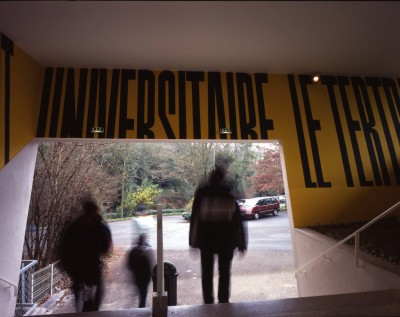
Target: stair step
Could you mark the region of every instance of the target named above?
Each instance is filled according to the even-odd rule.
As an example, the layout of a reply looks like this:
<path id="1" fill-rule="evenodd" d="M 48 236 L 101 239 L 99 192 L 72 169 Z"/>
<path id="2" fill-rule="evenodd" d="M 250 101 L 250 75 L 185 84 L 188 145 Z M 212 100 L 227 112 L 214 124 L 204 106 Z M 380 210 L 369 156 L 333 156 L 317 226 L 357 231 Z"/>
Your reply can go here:
<path id="1" fill-rule="evenodd" d="M 290 317 L 339 316 L 400 316 L 400 290 L 385 290 L 380 291 L 319 296 L 263 301 L 224 304 L 204 305 L 173 306 L 168 307 L 168 317 L 243 317 L 254 316 Z M 93 316 L 104 317 L 152 317 L 152 312 L 150 308 L 108 311 L 87 313 L 63 314 L 63 317 L 89 317 Z"/>

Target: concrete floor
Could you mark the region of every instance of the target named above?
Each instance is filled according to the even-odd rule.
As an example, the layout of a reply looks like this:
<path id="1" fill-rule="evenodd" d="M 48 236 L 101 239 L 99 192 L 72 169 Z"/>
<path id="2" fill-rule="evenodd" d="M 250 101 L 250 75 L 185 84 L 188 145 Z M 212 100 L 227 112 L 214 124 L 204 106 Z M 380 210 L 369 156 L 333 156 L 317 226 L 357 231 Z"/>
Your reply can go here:
<path id="1" fill-rule="evenodd" d="M 296 280 L 294 272 L 294 260 L 292 251 L 287 212 L 281 212 L 278 217 L 267 217 L 259 220 L 246 222 L 251 229 L 250 235 L 249 249 L 245 256 L 235 255 L 232 265 L 231 303 L 261 301 L 298 297 Z M 169 216 L 164 219 L 163 223 L 165 231 L 164 260 L 171 262 L 175 265 L 179 274 L 177 281 L 177 304 L 181 306 L 202 304 L 200 259 L 198 252 L 189 249 L 187 239 L 188 235 L 189 223 L 181 217 Z M 106 263 L 104 284 L 106 289 L 100 311 L 113 311 L 138 307 L 137 295 L 135 293 L 125 261 L 125 253 L 131 245 L 131 221 L 120 221 L 110 224 L 114 241 L 114 250 L 110 259 Z M 75 311 L 74 299 L 72 294 L 69 292 L 52 306 L 46 305 L 47 313 L 58 314 L 71 313 Z M 151 306 L 152 288 L 150 285 L 147 301 L 147 306 Z M 214 288 L 216 292 L 217 280 L 217 265 L 215 265 Z M 156 234 L 152 233 L 153 239 Z"/>

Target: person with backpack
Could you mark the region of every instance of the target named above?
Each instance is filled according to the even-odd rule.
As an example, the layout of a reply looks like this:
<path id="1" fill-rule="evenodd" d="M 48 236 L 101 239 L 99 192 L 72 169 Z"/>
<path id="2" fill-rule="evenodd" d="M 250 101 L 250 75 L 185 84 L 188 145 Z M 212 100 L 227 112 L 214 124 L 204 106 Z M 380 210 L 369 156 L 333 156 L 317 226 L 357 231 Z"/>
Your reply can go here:
<path id="1" fill-rule="evenodd" d="M 98 311 L 102 301 L 104 291 L 102 274 L 103 268 L 103 257 L 112 249 L 112 238 L 110 229 L 99 213 L 100 209 L 98 205 L 92 200 L 83 201 L 83 215 L 80 216 L 68 226 L 63 237 L 60 248 L 60 263 L 61 267 L 69 276 L 72 281 L 72 288 L 75 298 L 76 308 L 77 312 L 84 311 Z"/>
<path id="2" fill-rule="evenodd" d="M 224 168 L 218 166 L 209 174 L 208 183 L 204 185 L 199 186 L 195 193 L 190 224 L 189 235 L 189 244 L 192 248 L 196 248 L 200 249 L 203 299 L 205 304 L 210 304 L 214 303 L 213 279 L 214 265 L 214 255 L 218 255 L 218 270 L 219 274 L 218 293 L 218 299 L 219 303 L 228 303 L 230 296 L 230 286 L 231 264 L 235 249 L 237 249 L 244 254 L 247 248 L 247 231 L 243 224 L 239 207 L 234 197 L 231 192 L 231 188 L 226 181 L 226 172 Z"/>

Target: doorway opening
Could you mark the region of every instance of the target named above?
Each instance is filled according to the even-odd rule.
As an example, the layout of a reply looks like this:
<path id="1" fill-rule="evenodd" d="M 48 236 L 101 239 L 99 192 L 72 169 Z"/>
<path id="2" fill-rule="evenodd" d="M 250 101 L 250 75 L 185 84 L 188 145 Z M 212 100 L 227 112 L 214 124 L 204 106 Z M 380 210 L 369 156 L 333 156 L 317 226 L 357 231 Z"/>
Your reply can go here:
<path id="1" fill-rule="evenodd" d="M 111 260 L 119 260 L 115 262 L 109 261 L 105 274 L 112 274 L 119 265 L 120 271 L 117 276 L 110 276 L 108 281 L 111 288 L 118 291 L 105 296 L 101 310 L 116 310 L 136 307 L 136 299 L 131 282 L 123 266 L 123 260 L 132 243 L 132 217 L 136 217 L 139 207 L 155 204 L 162 204 L 168 217 L 164 217 L 164 260 L 174 263 L 178 270 L 178 305 L 202 304 L 200 259 L 191 255 L 188 244 L 188 233 L 189 221 L 183 217 L 183 213 L 190 211 L 190 202 L 197 185 L 202 182 L 212 168 L 219 163 L 229 167 L 229 173 L 235 185 L 235 194 L 238 199 L 242 199 L 265 196 L 276 197 L 281 201 L 280 210 L 277 216 L 267 215 L 258 219 L 245 220 L 249 235 L 249 244 L 247 254 L 241 258 L 235 257 L 232 263 L 231 302 L 252 301 L 297 297 L 297 288 L 294 273 L 294 258 L 292 253 L 290 201 L 283 158 L 283 150 L 279 142 L 239 142 L 181 141 L 177 142 L 165 141 L 89 141 L 72 142 L 68 140 L 57 140 L 57 142 L 44 143 L 39 146 L 38 157 L 50 153 L 56 148 L 58 162 L 64 162 L 62 166 L 53 166 L 58 172 L 77 173 L 77 164 L 68 169 L 66 163 L 81 164 L 86 173 L 77 177 L 79 185 L 64 186 L 65 188 L 100 194 L 100 202 L 113 234 L 115 250 Z M 266 168 L 272 167 L 273 163 L 279 166 L 280 182 L 269 186 Z M 150 237 L 150 244 L 156 248 L 155 226 Z M 73 312 L 74 307 L 57 309 L 54 313 Z M 143 195 L 150 192 L 154 193 L 147 202 Z M 28 217 L 28 228 L 33 229 L 32 222 Z M 65 161 L 60 160 L 60 155 L 65 155 Z M 43 195 L 32 195 L 39 198 L 43 199 Z M 61 199 L 60 204 L 68 211 Z M 110 302 L 106 301 L 107 297 L 113 298 Z M 278 171 L 274 165 L 271 171 Z M 155 209 L 148 208 L 149 214 Z M 73 294 L 69 304 L 73 303 Z M 51 186 L 46 190 L 54 190 Z M 74 156 L 74 151 L 80 155 Z M 69 144 L 70 148 L 62 145 Z M 215 279 L 214 287 L 218 284 Z M 152 292 L 151 285 L 148 293 Z"/>

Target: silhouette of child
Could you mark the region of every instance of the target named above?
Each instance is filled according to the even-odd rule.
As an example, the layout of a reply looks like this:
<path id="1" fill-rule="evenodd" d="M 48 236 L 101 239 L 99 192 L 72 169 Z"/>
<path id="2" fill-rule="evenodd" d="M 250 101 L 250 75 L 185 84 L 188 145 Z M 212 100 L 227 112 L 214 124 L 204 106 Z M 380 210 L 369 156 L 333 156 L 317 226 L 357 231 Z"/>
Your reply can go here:
<path id="1" fill-rule="evenodd" d="M 132 272 L 132 276 L 133 282 L 138 292 L 139 302 L 139 308 L 142 308 L 146 306 L 146 301 L 148 289 L 151 279 L 152 268 L 155 262 L 153 252 L 147 242 L 147 238 L 145 234 L 141 234 L 139 237 L 136 245 L 132 247 L 128 254 L 128 269 Z"/>

